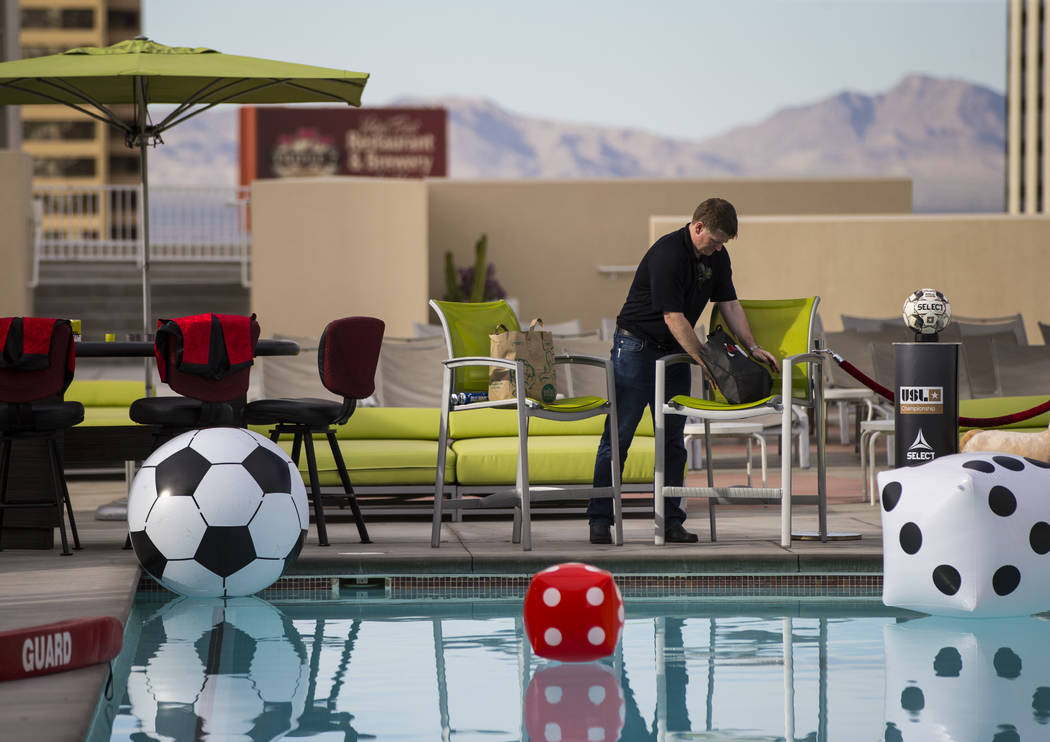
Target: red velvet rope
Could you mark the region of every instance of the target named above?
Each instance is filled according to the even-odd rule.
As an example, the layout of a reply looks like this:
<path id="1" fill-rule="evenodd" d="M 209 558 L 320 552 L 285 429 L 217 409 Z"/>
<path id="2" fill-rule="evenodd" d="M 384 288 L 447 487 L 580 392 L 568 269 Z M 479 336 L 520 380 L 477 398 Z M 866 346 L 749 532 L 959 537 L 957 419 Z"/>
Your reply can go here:
<path id="1" fill-rule="evenodd" d="M 980 418 L 959 416 L 959 425 L 966 427 L 995 427 L 1013 423 L 1032 418 L 1050 410 L 1050 400 L 1029 409 L 994 417 Z M 832 356 L 843 370 L 851 376 L 890 402 L 896 401 L 894 393 L 869 377 L 848 361 L 837 354 L 832 352 Z"/>

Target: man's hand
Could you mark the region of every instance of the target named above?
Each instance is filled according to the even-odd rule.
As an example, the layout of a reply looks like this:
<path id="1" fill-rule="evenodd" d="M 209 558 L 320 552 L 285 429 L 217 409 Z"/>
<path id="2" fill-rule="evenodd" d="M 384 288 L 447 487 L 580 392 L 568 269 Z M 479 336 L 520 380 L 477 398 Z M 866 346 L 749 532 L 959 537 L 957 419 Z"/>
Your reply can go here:
<path id="1" fill-rule="evenodd" d="M 725 318 L 730 329 L 739 341 L 748 351 L 755 360 L 768 364 L 778 371 L 780 370 L 779 361 L 772 353 L 757 345 L 752 334 L 746 315 L 738 300 L 719 302 L 719 309 Z"/>
<path id="2" fill-rule="evenodd" d="M 755 360 L 769 365 L 773 368 L 779 371 L 779 364 L 777 358 L 771 353 L 762 347 L 758 347 L 749 353 Z"/>
<path id="3" fill-rule="evenodd" d="M 679 312 L 664 312 L 664 321 L 681 347 L 699 366 L 709 382 L 713 387 L 718 388 L 713 376 L 700 357 L 699 352 L 702 345 L 693 328 L 683 314 Z"/>

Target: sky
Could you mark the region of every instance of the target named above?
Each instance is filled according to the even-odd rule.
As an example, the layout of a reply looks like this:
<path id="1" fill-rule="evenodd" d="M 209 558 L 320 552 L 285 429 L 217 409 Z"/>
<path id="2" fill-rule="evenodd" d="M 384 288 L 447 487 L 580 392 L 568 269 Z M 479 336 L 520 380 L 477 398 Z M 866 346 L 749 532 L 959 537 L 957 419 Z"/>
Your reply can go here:
<path id="1" fill-rule="evenodd" d="M 452 96 L 489 99 L 514 113 L 561 121 L 638 129 L 682 139 L 704 139 L 743 124 L 756 123 L 786 107 L 811 104 L 846 90 L 868 94 L 884 93 L 905 75 L 916 73 L 965 80 L 1005 93 L 1007 0 L 530 0 L 526 3 L 493 0 L 142 0 L 144 34 L 162 44 L 207 47 L 223 52 L 367 72 L 371 75 L 363 96 L 364 106 L 381 106 L 406 97 L 432 99 Z"/>

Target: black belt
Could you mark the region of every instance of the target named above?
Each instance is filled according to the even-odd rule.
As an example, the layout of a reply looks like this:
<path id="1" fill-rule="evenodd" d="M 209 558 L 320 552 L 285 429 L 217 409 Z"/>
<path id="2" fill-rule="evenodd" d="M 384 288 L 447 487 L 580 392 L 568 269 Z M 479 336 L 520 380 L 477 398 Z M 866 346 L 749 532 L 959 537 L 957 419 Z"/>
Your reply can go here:
<path id="1" fill-rule="evenodd" d="M 644 344 L 665 352 L 673 352 L 678 350 L 677 346 L 661 344 L 653 341 L 638 334 L 626 329 L 621 326 L 617 325 L 616 332 L 625 336 L 638 340 Z"/>

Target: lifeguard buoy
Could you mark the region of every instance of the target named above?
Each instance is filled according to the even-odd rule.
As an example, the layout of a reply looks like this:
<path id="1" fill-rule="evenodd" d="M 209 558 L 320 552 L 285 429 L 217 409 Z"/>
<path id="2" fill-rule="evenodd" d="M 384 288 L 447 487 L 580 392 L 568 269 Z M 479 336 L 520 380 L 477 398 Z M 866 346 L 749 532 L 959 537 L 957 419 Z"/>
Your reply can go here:
<path id="1" fill-rule="evenodd" d="M 102 616 L 69 620 L 38 626 L 0 632 L 0 681 L 19 679 L 69 670 L 108 661 L 118 654 L 122 645 L 123 626 L 115 617 Z"/>

